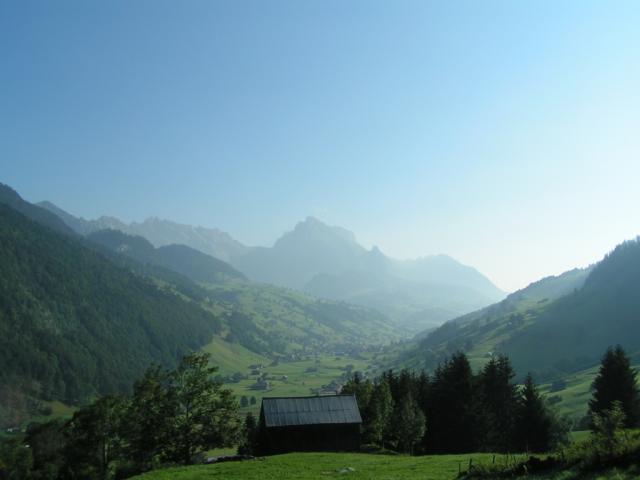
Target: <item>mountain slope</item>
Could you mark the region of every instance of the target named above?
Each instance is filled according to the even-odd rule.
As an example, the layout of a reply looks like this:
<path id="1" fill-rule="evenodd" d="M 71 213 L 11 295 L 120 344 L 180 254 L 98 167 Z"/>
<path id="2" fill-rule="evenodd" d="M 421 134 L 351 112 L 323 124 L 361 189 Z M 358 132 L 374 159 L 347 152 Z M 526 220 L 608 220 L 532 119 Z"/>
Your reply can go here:
<path id="1" fill-rule="evenodd" d="M 357 243 L 353 234 L 339 227 L 329 227 L 311 216 L 303 222 L 299 222 L 292 231 L 286 233 L 270 248 L 257 248 L 234 260 L 234 265 L 254 280 L 292 288 L 301 289 L 318 273 L 332 273 L 348 270 L 367 268 L 367 250 Z"/>
<path id="2" fill-rule="evenodd" d="M 281 355 L 303 350 L 310 352 L 349 348 L 362 348 L 367 345 L 383 343 L 400 337 L 400 333 L 394 331 L 388 318 L 374 310 L 341 302 L 319 300 L 304 294 L 273 286 L 247 283 L 242 274 L 226 263 L 184 245 L 172 245 L 156 248 L 146 239 L 141 236 L 126 234 L 121 229 L 130 230 L 122 222 L 106 217 L 90 222 L 72 216 L 50 203 L 42 202 L 43 207 L 47 207 L 80 231 L 90 231 L 98 225 L 111 224 L 116 228 L 88 233 L 87 240 L 113 262 L 134 272 L 166 285 L 220 317 L 224 325 L 223 338 L 240 343 L 246 348 L 263 355 Z M 142 224 L 150 225 L 155 222 L 166 235 L 166 226 L 173 223 L 150 219 Z"/>
<path id="3" fill-rule="evenodd" d="M 398 365 L 415 368 L 427 368 L 432 369 L 447 356 L 460 350 L 465 351 L 474 367 L 478 367 L 485 363 L 492 353 L 499 351 L 498 347 L 507 335 L 533 321 L 537 313 L 551 302 L 560 298 L 582 287 L 591 269 L 576 269 L 557 276 L 547 277 L 531 284 L 525 288 L 511 294 L 502 301 L 447 322 L 437 329 L 419 334 L 414 341 L 405 344 L 401 350 L 396 352 Z"/>
<path id="4" fill-rule="evenodd" d="M 180 273 L 153 263 L 159 257 L 170 267 L 197 272 L 196 265 L 181 262 L 177 268 L 164 258 L 180 259 L 186 250 L 194 261 L 229 269 L 227 264 L 187 248 L 155 248 L 145 239 L 111 231 L 89 235 L 101 239 L 101 244 L 72 233 L 63 235 L 28 219 L 7 205 L 0 203 L 0 385 L 0 425 L 18 425 L 43 400 L 53 399 L 79 404 L 97 393 L 104 394 L 127 390 L 149 363 L 174 364 L 183 352 L 204 347 L 211 353 L 214 365 L 220 357 L 228 371 L 245 371 L 248 358 L 274 359 L 323 354 L 359 353 L 398 337 L 387 318 L 372 310 L 339 302 L 322 301 L 294 291 L 224 277 L 223 282 L 198 284 Z M 37 219 L 39 207 L 29 204 L 16 195 L 11 200 Z M 43 210 L 45 223 L 50 213 Z"/>
<path id="5" fill-rule="evenodd" d="M 7 185 L 0 183 L 0 203 L 7 205 L 19 212 L 26 217 L 40 224 L 49 228 L 54 231 L 67 235 L 73 235 L 73 230 L 66 225 L 56 214 L 47 211 L 23 200 L 16 191 Z"/>
<path id="6" fill-rule="evenodd" d="M 401 261 L 387 257 L 377 247 L 367 250 L 358 243 L 352 233 L 339 227 L 332 227 L 310 217 L 297 224 L 294 230 L 285 234 L 270 248 L 256 248 L 245 255 L 233 260 L 234 266 L 254 280 L 299 289 L 318 297 L 349 302 L 377 309 L 399 322 L 400 326 L 416 331 L 440 324 L 444 321 L 477 309 L 503 298 L 504 294 L 485 277 L 474 269 L 463 265 L 448 256 L 440 255 L 413 260 Z"/>
<path id="7" fill-rule="evenodd" d="M 536 370 L 548 376 L 556 372 L 569 372 L 589 367 L 599 361 L 604 350 L 611 345 L 620 344 L 630 353 L 635 354 L 640 348 L 640 240 L 636 239 L 619 245 L 599 263 L 595 265 L 582 288 L 552 303 L 537 316 L 536 321 L 528 328 L 506 339 L 501 346 L 502 350 L 513 357 L 514 365 L 523 367 L 535 364 Z"/>
<path id="8" fill-rule="evenodd" d="M 636 239 L 619 245 L 599 263 L 587 269 L 576 269 L 557 277 L 549 277 L 509 296 L 502 302 L 447 323 L 421 340 L 418 345 L 402 355 L 399 363 L 433 367 L 446 356 L 457 350 L 465 350 L 476 368 L 493 354 L 502 352 L 510 357 L 516 370 L 522 374 L 531 371 L 541 379 L 552 379 L 597 365 L 604 350 L 610 345 L 621 344 L 631 355 L 640 351 L 640 299 L 638 287 L 640 283 L 640 241 Z"/>
<path id="9" fill-rule="evenodd" d="M 102 230 L 87 235 L 88 240 L 102 245 L 111 250 L 130 257 L 142 263 L 148 263 L 160 266 L 184 275 L 195 282 L 210 283 L 217 283 L 229 280 L 246 280 L 245 276 L 226 263 L 192 248 L 182 245 L 169 245 L 155 249 L 152 244 L 142 237 L 129 235 L 117 230 Z"/>
<path id="10" fill-rule="evenodd" d="M 155 270 L 148 271 L 135 264 L 129 266 L 140 273 L 175 283 L 180 291 L 214 312 L 224 320 L 225 330 L 224 336 L 228 341 L 237 342 L 257 353 L 264 355 L 282 355 L 300 350 L 317 353 L 338 348 L 361 347 L 375 343 L 385 343 L 396 337 L 387 318 L 373 310 L 344 303 L 319 300 L 300 293 L 269 285 L 247 283 L 242 275 L 223 262 L 184 246 L 168 246 L 155 249 L 145 238 L 127 235 L 118 231 L 107 230 L 90 234 L 87 238 L 124 258 L 132 259 L 139 264 L 156 265 L 178 273 L 204 285 L 186 285 L 178 279 L 167 277 L 166 273 Z"/>
<path id="11" fill-rule="evenodd" d="M 151 283 L 113 264 L 100 254 L 71 239 L 33 222 L 6 205 L 0 203 L 0 265 L 3 273 L 0 279 L 0 374 L 3 383 L 24 386 L 41 397 L 76 402 L 97 393 L 109 393 L 126 390 L 150 363 L 174 364 L 182 353 L 206 344 L 221 327 L 220 321 L 191 302 L 184 301 L 174 294 L 159 289 Z"/>

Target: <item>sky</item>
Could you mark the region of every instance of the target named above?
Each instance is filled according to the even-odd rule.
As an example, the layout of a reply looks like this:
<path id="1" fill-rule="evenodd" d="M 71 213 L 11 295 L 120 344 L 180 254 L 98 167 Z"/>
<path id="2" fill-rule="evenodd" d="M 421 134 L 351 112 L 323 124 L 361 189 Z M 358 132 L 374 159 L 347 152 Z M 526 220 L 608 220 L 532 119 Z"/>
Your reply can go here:
<path id="1" fill-rule="evenodd" d="M 248 245 L 268 245 L 308 215 L 353 231 L 364 246 L 376 245 L 389 256 L 405 259 L 444 252 L 481 271 L 502 289 L 510 292 L 542 277 L 597 261 L 617 244 L 640 233 L 640 3 L 636 1 L 310 1 L 183 1 L 0 0 L 0 181 L 10 185 L 29 201 L 49 200 L 75 215 L 91 218 L 106 214 L 131 222 L 155 216 L 189 224 L 218 227 Z"/>

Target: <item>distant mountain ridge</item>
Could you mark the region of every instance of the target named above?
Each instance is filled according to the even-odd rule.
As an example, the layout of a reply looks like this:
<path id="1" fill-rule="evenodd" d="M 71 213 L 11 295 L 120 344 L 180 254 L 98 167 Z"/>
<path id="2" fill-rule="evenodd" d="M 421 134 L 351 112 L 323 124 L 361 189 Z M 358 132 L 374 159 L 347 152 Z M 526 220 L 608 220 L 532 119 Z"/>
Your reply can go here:
<path id="1" fill-rule="evenodd" d="M 216 258 L 184 245 L 169 245 L 156 248 L 147 240 L 140 236 L 129 235 L 118 230 L 109 229 L 95 232 L 88 235 L 88 239 L 113 251 L 132 258 L 142 263 L 148 263 L 172 270 L 187 277 L 196 282 L 215 284 L 231 280 L 247 281 L 246 277 L 228 264 Z"/>
<path id="2" fill-rule="evenodd" d="M 234 260 L 234 266 L 256 280 L 303 290 L 318 297 L 340 300 L 375 308 L 395 319 L 402 325 L 416 331 L 433 326 L 501 299 L 506 295 L 475 269 L 461 264 L 447 255 L 438 255 L 402 261 L 389 258 L 376 247 L 368 250 L 358 244 L 354 234 L 340 227 L 329 226 L 312 217 L 308 217 L 305 221 L 298 223 L 292 231 L 286 233 L 270 248 L 257 248 Z"/>
<path id="3" fill-rule="evenodd" d="M 221 230 L 197 226 L 195 227 L 153 217 L 147 219 L 140 223 L 134 222 L 127 224 L 113 217 L 103 216 L 95 220 L 88 220 L 70 214 L 49 201 L 38 202 L 37 205 L 50 211 L 62 219 L 68 226 L 81 235 L 87 235 L 102 230 L 118 230 L 131 235 L 144 237 L 156 247 L 161 247 L 174 244 L 185 245 L 227 262 L 232 258 L 246 253 L 251 248 L 245 246 Z"/>
<path id="4" fill-rule="evenodd" d="M 410 260 L 398 260 L 388 257 L 376 247 L 368 250 L 358 243 L 353 233 L 341 227 L 327 225 L 313 217 L 309 217 L 281 236 L 272 247 L 247 247 L 220 230 L 189 226 L 155 218 L 148 219 L 141 223 L 126 224 L 112 217 L 102 217 L 96 220 L 85 220 L 69 214 L 49 202 L 40 202 L 41 206 L 56 214 L 78 233 L 88 235 L 104 229 L 119 230 L 127 234 L 145 238 L 158 248 L 172 244 L 183 244 L 227 262 L 254 281 L 300 290 L 320 298 L 343 301 L 377 309 L 397 321 L 400 325 L 416 332 L 477 309 L 504 298 L 505 294 L 480 272 L 445 255 L 436 255 Z"/>

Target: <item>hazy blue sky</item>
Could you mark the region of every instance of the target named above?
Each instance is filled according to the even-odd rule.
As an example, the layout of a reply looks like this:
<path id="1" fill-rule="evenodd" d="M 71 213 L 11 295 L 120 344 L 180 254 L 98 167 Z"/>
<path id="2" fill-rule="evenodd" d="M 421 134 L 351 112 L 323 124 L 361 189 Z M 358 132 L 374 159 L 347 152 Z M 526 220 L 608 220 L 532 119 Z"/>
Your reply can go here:
<path id="1" fill-rule="evenodd" d="M 267 245 L 308 214 L 355 231 L 362 243 L 401 258 L 444 252 L 480 269 L 502 288 L 512 290 L 544 276 L 597 260 L 617 243 L 640 232 L 640 2 L 600 1 L 315 1 L 50 1 L 0 0 L 0 180 L 13 186 L 30 201 L 48 199 L 75 214 L 91 218 L 105 213 L 130 221 L 152 216 L 221 228 L 245 243 Z"/>

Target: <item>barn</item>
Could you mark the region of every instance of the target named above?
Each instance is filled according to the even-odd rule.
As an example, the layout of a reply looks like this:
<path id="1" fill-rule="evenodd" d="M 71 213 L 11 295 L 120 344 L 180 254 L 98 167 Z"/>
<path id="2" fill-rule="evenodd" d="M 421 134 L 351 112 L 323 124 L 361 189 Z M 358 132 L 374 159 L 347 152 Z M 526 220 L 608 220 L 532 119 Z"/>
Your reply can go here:
<path id="1" fill-rule="evenodd" d="M 360 428 L 362 422 L 355 395 L 332 395 L 330 396 L 295 397 L 272 397 L 263 398 L 260 415 L 261 439 L 261 447 L 265 454 L 273 454 L 297 451 L 357 451 L 360 447 Z"/>

